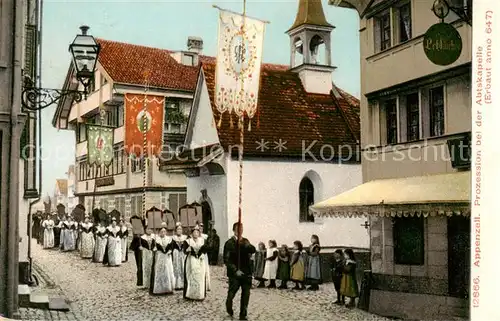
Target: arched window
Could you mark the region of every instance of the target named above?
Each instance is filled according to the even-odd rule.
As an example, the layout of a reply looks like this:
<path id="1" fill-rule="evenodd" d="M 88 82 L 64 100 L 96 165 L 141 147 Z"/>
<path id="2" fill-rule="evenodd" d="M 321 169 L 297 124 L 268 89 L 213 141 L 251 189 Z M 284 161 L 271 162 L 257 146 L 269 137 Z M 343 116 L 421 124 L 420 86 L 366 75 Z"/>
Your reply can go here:
<path id="1" fill-rule="evenodd" d="M 309 206 L 314 204 L 314 187 L 312 181 L 308 177 L 304 177 L 300 182 L 299 191 L 300 214 L 299 219 L 300 222 L 314 222 L 314 217 L 309 211 Z"/>

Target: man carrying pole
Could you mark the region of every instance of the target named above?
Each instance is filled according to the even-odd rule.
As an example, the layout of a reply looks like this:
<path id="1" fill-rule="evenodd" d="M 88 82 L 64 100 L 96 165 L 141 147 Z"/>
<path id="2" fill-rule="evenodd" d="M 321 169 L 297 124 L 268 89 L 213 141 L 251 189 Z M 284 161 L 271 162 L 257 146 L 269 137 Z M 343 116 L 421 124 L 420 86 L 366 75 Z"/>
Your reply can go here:
<path id="1" fill-rule="evenodd" d="M 246 17 L 246 0 L 243 0 L 243 15 L 216 7 L 220 10 L 219 23 L 219 45 L 217 59 L 216 82 L 216 107 L 220 114 L 218 126 L 221 126 L 224 113 L 228 112 L 231 128 L 233 112 L 237 118 L 240 140 L 238 149 L 239 175 L 238 222 L 233 224 L 233 236 L 224 244 L 224 262 L 227 268 L 227 274 L 229 282 L 226 303 L 226 312 L 233 317 L 233 300 L 240 286 L 242 290 L 239 320 L 247 320 L 247 311 L 252 283 L 252 272 L 251 255 L 256 252 L 255 248 L 247 239 L 242 237 L 243 230 L 242 217 L 243 156 L 244 140 L 245 114 L 248 118 L 248 130 L 251 130 L 251 121 L 257 110 L 264 30 L 266 22 L 258 19 Z"/>

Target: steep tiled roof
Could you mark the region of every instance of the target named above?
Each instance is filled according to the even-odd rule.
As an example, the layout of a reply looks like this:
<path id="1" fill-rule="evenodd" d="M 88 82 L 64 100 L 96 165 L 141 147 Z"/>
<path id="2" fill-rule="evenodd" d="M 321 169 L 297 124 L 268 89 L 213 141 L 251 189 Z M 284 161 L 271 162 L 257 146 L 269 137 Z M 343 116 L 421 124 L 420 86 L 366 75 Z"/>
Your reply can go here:
<path id="1" fill-rule="evenodd" d="M 63 195 L 67 195 L 68 188 L 68 184 L 67 179 L 56 179 L 56 184 L 59 192 Z"/>
<path id="2" fill-rule="evenodd" d="M 292 157 L 301 156 L 308 146 L 314 143 L 310 151 L 318 158 L 322 146 L 330 145 L 324 149 L 324 156 L 328 158 L 331 145 L 335 152 L 347 152 L 348 148 L 341 149 L 341 145 L 355 147 L 359 138 L 359 105 L 350 105 L 348 100 L 344 98 L 337 99 L 332 95 L 306 93 L 298 74 L 284 69 L 263 65 L 261 72 L 258 112 L 252 123 L 251 131 L 245 131 L 245 156 L 274 156 L 279 157 L 288 156 Z M 229 116 L 225 113 L 218 132 L 221 145 L 226 149 L 230 146 L 236 146 L 239 142 L 239 131 L 235 117 L 231 128 Z M 203 69 L 208 88 L 214 114 L 218 122 L 219 115 L 214 103 L 215 79 L 215 63 L 204 63 Z M 276 148 L 280 140 L 284 143 L 285 149 Z M 268 148 L 259 148 L 261 142 L 268 142 Z M 235 147 L 233 151 L 238 152 Z"/>
<path id="3" fill-rule="evenodd" d="M 198 66 L 188 66 L 178 63 L 171 55 L 172 52 L 168 50 L 125 43 L 118 42 L 100 39 L 96 40 L 101 46 L 101 50 L 99 54 L 99 62 L 113 80 L 114 82 L 119 83 L 139 85 L 146 85 L 146 73 L 149 73 L 147 84 L 152 87 L 164 88 L 180 90 L 193 91 L 196 84 L 198 70 Z"/>

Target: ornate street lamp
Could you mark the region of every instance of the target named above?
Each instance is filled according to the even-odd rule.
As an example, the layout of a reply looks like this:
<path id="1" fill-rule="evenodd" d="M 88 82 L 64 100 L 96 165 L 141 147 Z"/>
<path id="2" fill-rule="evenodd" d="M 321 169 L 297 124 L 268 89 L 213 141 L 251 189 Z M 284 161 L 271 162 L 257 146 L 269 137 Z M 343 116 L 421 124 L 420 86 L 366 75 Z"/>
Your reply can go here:
<path id="1" fill-rule="evenodd" d="M 432 11 L 437 17 L 443 21 L 451 10 L 453 12 L 463 20 L 470 25 L 472 25 L 472 1 L 467 1 L 467 6 L 457 7 L 451 6 L 448 0 L 435 0 L 433 4 Z"/>
<path id="2" fill-rule="evenodd" d="M 76 70 L 76 79 L 83 85 L 84 91 L 74 90 L 52 89 L 34 87 L 34 81 L 28 77 L 25 78 L 24 88 L 22 95 L 22 104 L 25 109 L 33 111 L 40 110 L 50 106 L 62 98 L 68 96 L 74 101 L 79 102 L 84 98 L 87 99 L 88 89 L 93 80 L 97 61 L 100 49 L 100 45 L 96 41 L 93 36 L 87 34 L 89 26 L 80 26 L 81 34 L 77 35 L 69 47 L 69 51 L 71 52 L 73 65 Z"/>

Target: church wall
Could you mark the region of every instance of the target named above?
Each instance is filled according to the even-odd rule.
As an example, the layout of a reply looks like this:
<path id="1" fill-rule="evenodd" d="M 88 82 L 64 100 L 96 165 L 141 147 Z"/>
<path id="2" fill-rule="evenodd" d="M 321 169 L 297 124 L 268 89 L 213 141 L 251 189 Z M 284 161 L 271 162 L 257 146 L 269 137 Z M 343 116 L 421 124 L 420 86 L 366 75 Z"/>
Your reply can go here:
<path id="1" fill-rule="evenodd" d="M 221 240 L 221 247 L 222 247 L 226 239 L 230 236 L 229 231 L 232 225 L 232 220 L 228 221 L 227 182 L 226 175 L 203 175 L 203 174 L 197 177 L 187 177 L 187 199 L 188 203 L 197 202 L 201 202 L 201 190 L 206 189 L 207 193 L 208 203 L 211 205 L 212 217 L 214 221 L 214 226 Z"/>
<path id="2" fill-rule="evenodd" d="M 299 240 L 308 246 L 311 234 L 317 234 L 323 246 L 341 246 L 369 248 L 369 235 L 367 230 L 362 226 L 366 219 L 341 218 L 315 219 L 315 222 L 299 222 L 299 184 L 303 177 L 307 175 L 313 183 L 315 190 L 315 202 L 324 200 L 348 190 L 362 183 L 361 170 L 361 165 L 341 165 L 316 162 L 266 161 L 251 160 L 244 161 L 243 192 L 243 212 L 244 234 L 253 243 L 266 242 L 270 239 L 275 239 L 280 244 L 291 245 L 295 240 Z M 238 160 L 228 160 L 228 224 L 237 221 L 238 197 Z"/>

